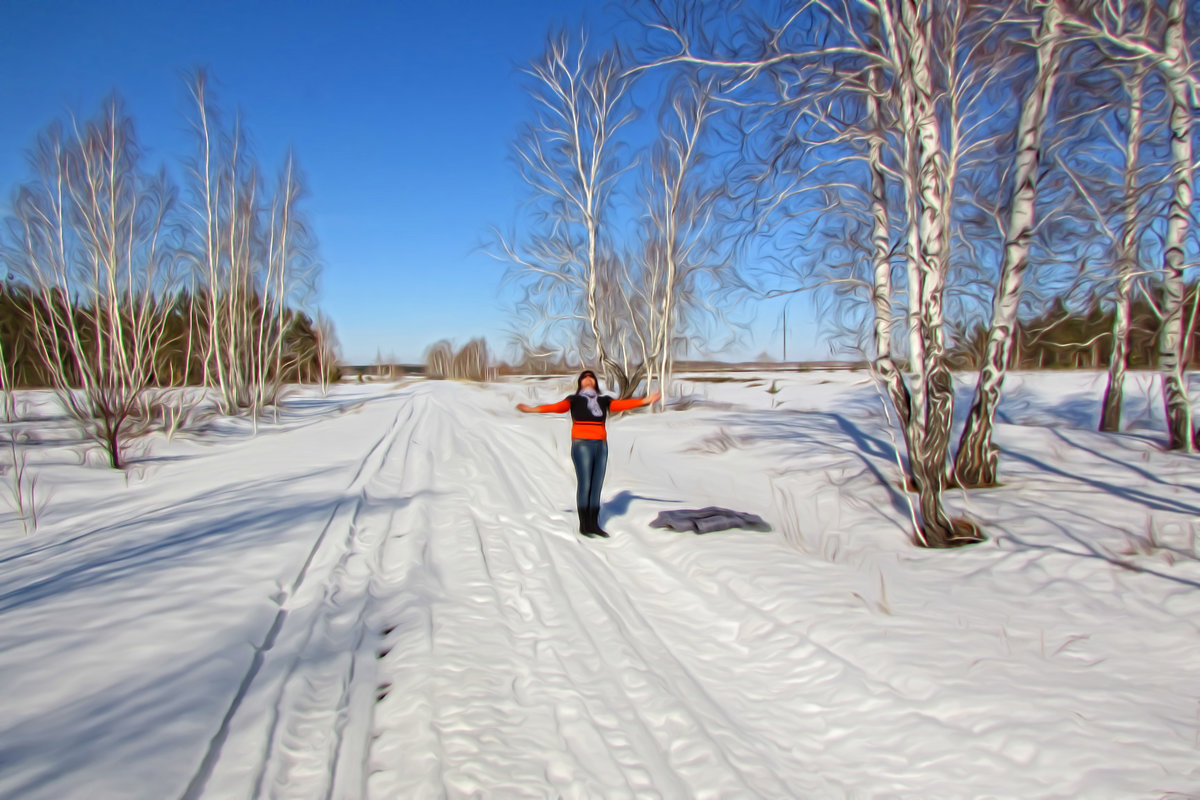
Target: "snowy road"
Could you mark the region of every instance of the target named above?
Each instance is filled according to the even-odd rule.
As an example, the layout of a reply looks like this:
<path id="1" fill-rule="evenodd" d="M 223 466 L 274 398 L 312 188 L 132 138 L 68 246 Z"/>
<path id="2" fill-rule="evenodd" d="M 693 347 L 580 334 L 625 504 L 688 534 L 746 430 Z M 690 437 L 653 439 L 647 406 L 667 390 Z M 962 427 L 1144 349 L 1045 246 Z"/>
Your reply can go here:
<path id="1" fill-rule="evenodd" d="M 390 687 L 376 714 L 377 737 L 371 754 L 369 794 L 376 797 L 531 796 L 693 795 L 700 793 L 785 796 L 791 793 L 771 768 L 779 753 L 758 739 L 729 701 L 751 687 L 694 650 L 697 639 L 712 647 L 736 646 L 739 626 L 713 632 L 713 621 L 729 615 L 725 602 L 689 586 L 681 573 L 629 536 L 601 543 L 576 536 L 573 516 L 560 510 L 573 489 L 560 456 L 534 439 L 546 429 L 538 424 L 519 429 L 491 420 L 481 421 L 475 404 L 437 405 L 412 445 L 421 464 L 437 465 L 423 499 L 401 510 L 396 529 L 408 532 L 385 557 L 384 572 L 394 575 L 380 679 Z M 438 454 L 459 453 L 460 457 L 439 463 Z"/>
<path id="2" fill-rule="evenodd" d="M 1195 459 L 1157 452 L 1143 437 L 1104 437 L 1081 430 L 1008 427 L 1008 489 L 976 496 L 995 540 L 966 552 L 924 553 L 905 543 L 906 507 L 887 480 L 895 466 L 886 433 L 870 419 L 879 402 L 859 381 L 802 379 L 778 394 L 756 384 L 706 387 L 713 397 L 684 413 L 621 416 L 609 426 L 611 451 L 603 520 L 612 540 L 581 539 L 575 527 L 566 420 L 515 414 L 516 401 L 553 400 L 559 385 L 416 383 L 398 391 L 356 386 L 293 402 L 285 421 L 252 437 L 226 421 L 199 439 L 162 443 L 125 478 L 104 470 L 47 462 L 45 476 L 65 475 L 37 536 L 0 542 L 0 796 L 26 798 L 219 798 L 1139 797 L 1200 791 L 1199 573 L 1193 521 L 1200 514 Z M 761 513 L 776 525 L 775 533 L 729 532 L 698 537 L 648 528 L 658 509 L 710 504 Z M 1160 546 L 1122 551 L 1152 512 Z M 1029 420 L 1051 412 L 1032 395 L 1012 406 Z M 1131 473 L 1155 478 L 1123 487 Z"/>
<path id="3" fill-rule="evenodd" d="M 473 390 L 451 385 L 424 386 L 370 413 L 395 416 L 361 463 L 304 569 L 294 581 L 227 717 L 233 743 L 220 733 L 185 796 L 291 796 L 304 785 L 317 797 L 564 796 L 788 796 L 791 792 L 771 766 L 787 752 L 759 736 L 786 720 L 769 715 L 755 726 L 738 712 L 749 703 L 776 703 L 729 670 L 724 646 L 754 656 L 747 643 L 795 649 L 796 637 L 763 637 L 770 624 L 754 618 L 713 631 L 713 621 L 730 615 L 726 599 L 691 587 L 684 574 L 629 536 L 602 543 L 578 538 L 562 500 L 572 497 L 572 479 L 538 424 L 514 427 L 509 404 L 492 408 L 453 397 Z M 270 694 L 257 704 L 271 709 L 267 726 L 242 724 L 237 713 L 250 694 Z M 263 764 L 221 757 L 226 752 L 264 751 Z M 260 679 L 278 659 L 280 680 Z M 763 653 L 756 660 L 778 664 L 779 653 Z M 696 652 L 697 641 L 718 653 Z"/>

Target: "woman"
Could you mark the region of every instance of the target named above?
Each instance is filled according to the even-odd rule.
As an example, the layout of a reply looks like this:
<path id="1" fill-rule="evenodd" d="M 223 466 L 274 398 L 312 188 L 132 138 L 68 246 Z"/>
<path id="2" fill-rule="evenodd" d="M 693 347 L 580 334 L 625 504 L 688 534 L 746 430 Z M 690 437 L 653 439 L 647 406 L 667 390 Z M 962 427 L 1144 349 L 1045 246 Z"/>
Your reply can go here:
<path id="1" fill-rule="evenodd" d="M 537 406 L 532 406 L 522 403 L 517 405 L 518 410 L 527 413 L 561 413 L 569 410 L 573 420 L 571 454 L 577 477 L 577 507 L 580 533 L 586 536 L 609 537 L 599 524 L 600 500 L 608 453 L 605 423 L 609 412 L 618 412 L 650 404 L 657 401 L 662 395 L 657 391 L 647 397 L 620 400 L 599 394 L 597 378 L 592 370 L 584 370 L 579 376 L 576 393 L 557 403 Z"/>

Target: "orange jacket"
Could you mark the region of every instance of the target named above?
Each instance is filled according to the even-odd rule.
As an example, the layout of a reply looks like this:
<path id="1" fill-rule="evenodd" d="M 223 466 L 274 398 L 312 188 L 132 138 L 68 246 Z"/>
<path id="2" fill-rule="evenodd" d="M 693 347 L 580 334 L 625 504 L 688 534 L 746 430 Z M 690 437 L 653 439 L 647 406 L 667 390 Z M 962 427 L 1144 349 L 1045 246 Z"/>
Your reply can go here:
<path id="1" fill-rule="evenodd" d="M 557 403 L 537 406 L 533 409 L 540 413 L 560 413 L 571 411 L 573 422 L 571 436 L 576 439 L 606 440 L 606 420 L 609 412 L 615 413 L 649 404 L 646 398 L 614 399 L 604 395 L 598 398 L 602 412 L 598 418 L 588 410 L 586 399 L 579 395 L 572 395 Z"/>

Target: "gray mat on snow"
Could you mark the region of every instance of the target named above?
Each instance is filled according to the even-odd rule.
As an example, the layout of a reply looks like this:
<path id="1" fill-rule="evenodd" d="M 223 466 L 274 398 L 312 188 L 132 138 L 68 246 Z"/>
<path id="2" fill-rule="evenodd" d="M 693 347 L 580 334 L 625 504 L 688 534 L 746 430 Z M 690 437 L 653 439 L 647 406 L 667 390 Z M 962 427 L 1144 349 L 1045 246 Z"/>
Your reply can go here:
<path id="1" fill-rule="evenodd" d="M 694 532 L 700 534 L 735 528 L 743 528 L 758 531 L 771 531 L 770 525 L 757 515 L 718 507 L 711 506 L 701 509 L 682 509 L 663 511 L 649 524 L 653 527 L 671 529 L 677 531 Z"/>

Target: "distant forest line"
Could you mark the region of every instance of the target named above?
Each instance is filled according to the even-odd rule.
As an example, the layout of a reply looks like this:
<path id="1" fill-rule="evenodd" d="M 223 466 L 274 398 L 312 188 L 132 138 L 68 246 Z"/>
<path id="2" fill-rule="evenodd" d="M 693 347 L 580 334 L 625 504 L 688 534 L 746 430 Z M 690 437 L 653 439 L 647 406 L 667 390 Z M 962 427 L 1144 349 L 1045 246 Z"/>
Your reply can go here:
<path id="1" fill-rule="evenodd" d="M 209 297 L 182 293 L 161 301 L 162 334 L 154 343 L 147 387 L 178 387 L 203 385 L 205 381 L 204 353 L 197 344 L 209 340 L 211 332 L 203 311 L 209 304 Z M 35 317 L 48 318 L 44 299 L 27 288 L 4 283 L 0 288 L 0 344 L 6 357 L 11 388 L 27 389 L 48 388 L 55 386 L 55 372 L 40 353 Z M 284 314 L 283 335 L 284 356 L 278 376 L 273 365 L 268 368 L 268 379 L 289 383 L 314 383 L 339 380 L 342 367 L 335 361 L 323 363 L 321 334 L 310 316 L 303 311 L 289 310 Z M 96 325 L 97 314 L 95 308 L 76 306 L 71 311 L 85 352 L 95 359 L 101 337 Z M 65 344 L 70 337 L 64 325 L 51 336 L 61 344 L 52 351 L 67 372 L 67 383 L 77 388 L 83 386 L 82 376 L 74 353 Z M 124 338 L 127 359 L 135 358 L 133 337 Z M 250 304 L 250 315 L 261 313 L 261 302 L 255 297 Z M 120 327 L 131 328 L 135 321 L 127 318 Z"/>

